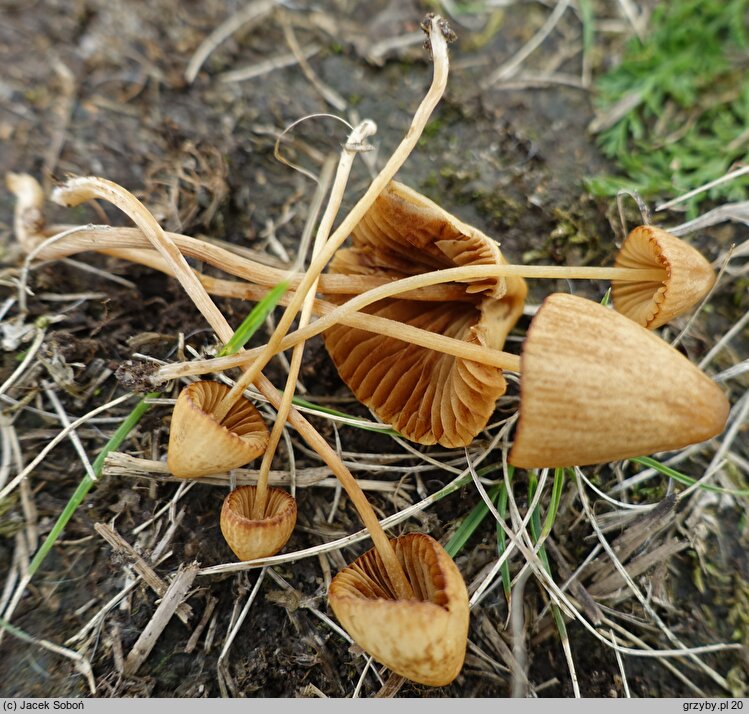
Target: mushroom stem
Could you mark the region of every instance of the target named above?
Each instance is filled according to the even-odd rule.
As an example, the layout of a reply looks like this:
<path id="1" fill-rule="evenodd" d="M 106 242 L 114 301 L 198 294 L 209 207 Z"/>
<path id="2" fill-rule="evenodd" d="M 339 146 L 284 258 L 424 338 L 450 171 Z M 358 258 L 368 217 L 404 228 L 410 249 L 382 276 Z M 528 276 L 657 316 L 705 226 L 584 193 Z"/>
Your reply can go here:
<path id="1" fill-rule="evenodd" d="M 519 371 L 519 356 L 477 344 L 470 343 L 386 318 L 357 311 L 349 306 L 350 301 L 338 306 L 322 300 L 313 300 L 313 313 L 326 317 L 325 323 L 318 320 L 304 328 L 287 334 L 280 343 L 278 352 L 283 352 L 338 323 L 400 339 L 442 353 L 510 371 Z M 159 379 L 168 380 L 186 376 L 213 373 L 244 365 L 261 355 L 264 345 L 235 355 L 207 360 L 196 360 L 185 363 L 173 363 L 162 366 L 158 374 Z M 203 287 L 212 295 L 246 300 L 260 301 L 268 292 L 259 286 L 233 281 L 219 279 L 196 273 Z M 173 276 L 173 272 L 160 256 L 153 251 L 136 251 L 138 255 L 133 256 L 130 249 L 117 250 L 113 249 L 109 253 L 113 256 L 139 263 Z M 278 302 L 288 306 L 294 295 L 286 293 Z M 398 295 L 404 297 L 420 291 L 416 290 Z M 461 292 L 465 296 L 465 287 L 456 286 Z"/>
<path id="2" fill-rule="evenodd" d="M 352 131 L 341 153 L 335 177 L 327 205 L 319 224 L 312 251 L 312 261 L 318 256 L 328 238 L 341 203 L 356 153 L 355 147 L 362 145 L 367 138 L 376 132 L 376 127 L 372 121 L 365 120 Z M 304 350 L 304 340 L 294 346 L 282 399 L 270 437 L 269 443 L 261 462 L 252 513 L 254 519 L 260 519 L 265 511 L 268 493 L 268 478 L 273 458 L 288 417 Z M 298 324 L 300 330 L 308 324 L 312 314 L 317 284 L 316 279 L 305 296 Z"/>
<path id="3" fill-rule="evenodd" d="M 309 325 L 286 335 L 279 345 L 278 352 L 285 351 L 302 341 L 310 339 L 336 324 L 341 324 L 395 338 L 446 354 L 513 372 L 520 371 L 520 360 L 517 355 L 477 344 L 470 343 L 390 319 L 360 311 L 370 304 L 394 294 L 400 295 L 398 286 L 393 282 L 379 288 L 377 293 L 370 291 L 354 298 L 339 306 L 324 301 L 316 300 L 312 310 L 321 317 Z M 266 346 L 260 346 L 237 355 L 207 360 L 197 360 L 182 364 L 172 364 L 161 367 L 158 374 L 161 379 L 173 379 L 177 377 L 217 372 L 243 365 L 257 357 Z M 209 292 L 227 297 L 257 300 L 262 298 L 262 291 L 252 286 L 247 286 L 229 281 L 222 281 L 202 276 L 202 282 Z M 486 271 L 492 266 L 474 266 Z M 290 301 L 291 297 L 285 295 L 281 302 Z M 437 276 L 437 272 L 423 275 Z"/>
<path id="4" fill-rule="evenodd" d="M 434 71 L 431 86 L 418 108 L 407 133 L 382 170 L 372 181 L 366 192 L 344 219 L 315 260 L 311 264 L 291 302 L 280 319 L 277 327 L 263 351 L 247 369 L 220 405 L 219 413 L 226 413 L 240 397 L 246 387 L 251 384 L 278 349 L 280 343 L 288 331 L 301 306 L 304 297 L 327 264 L 414 149 L 430 116 L 444 93 L 447 81 L 449 64 L 447 50 L 447 41 L 441 28 L 442 19 L 434 15 L 428 22 L 427 30 L 432 52 Z"/>
<path id="5" fill-rule="evenodd" d="M 198 309 L 211 324 L 224 318 L 221 313 L 202 287 L 201 283 L 174 243 L 168 239 L 160 225 L 143 204 L 124 188 L 111 181 L 96 177 L 79 177 L 71 179 L 54 190 L 52 196 L 53 201 L 66 206 L 76 206 L 83 202 L 96 198 L 108 201 L 121 210 L 133 220 L 168 264 Z"/>
<path id="6" fill-rule="evenodd" d="M 100 178 L 90 177 L 72 179 L 53 192 L 53 199 L 65 205 L 73 206 L 92 198 L 101 198 L 109 201 L 122 210 L 136 223 L 157 248 L 190 297 L 221 340 L 226 343 L 233 335 L 233 331 L 175 245 L 168 238 L 154 217 L 133 195 L 117 184 Z M 321 457 L 341 483 L 358 512 L 373 541 L 385 565 L 394 588 L 399 598 L 413 599 L 413 591 L 400 563 L 371 506 L 356 481 L 335 452 L 304 417 L 293 408 L 289 415 L 289 422 Z M 259 390 L 276 409 L 281 405 L 281 397 L 272 384 L 262 373 L 258 373 L 253 381 Z"/>
<path id="7" fill-rule="evenodd" d="M 81 226 L 80 231 L 66 237 L 41 251 L 37 257 L 48 260 L 57 259 L 89 250 L 111 255 L 118 255 L 120 250 L 130 250 L 131 260 L 142 263 L 147 258 L 149 242 L 138 228 L 127 227 Z M 297 288 L 304 278 L 304 273 L 289 274 L 282 270 L 253 261 L 202 240 L 172 233 L 166 233 L 184 255 L 195 258 L 257 285 L 271 287 L 283 280 L 287 281 L 292 289 Z M 497 267 L 495 275 L 504 277 L 515 276 L 532 279 L 582 279 L 632 282 L 665 280 L 665 271 L 661 268 L 636 268 L 620 267 L 520 265 L 506 264 Z M 318 292 L 330 295 L 353 295 L 392 282 L 392 278 L 373 276 L 323 273 L 319 277 Z M 450 284 L 436 288 L 428 288 L 407 296 L 409 299 L 431 301 L 466 299 L 464 291 Z M 38 238 L 44 238 L 77 228 L 72 225 L 56 225 L 43 231 Z"/>

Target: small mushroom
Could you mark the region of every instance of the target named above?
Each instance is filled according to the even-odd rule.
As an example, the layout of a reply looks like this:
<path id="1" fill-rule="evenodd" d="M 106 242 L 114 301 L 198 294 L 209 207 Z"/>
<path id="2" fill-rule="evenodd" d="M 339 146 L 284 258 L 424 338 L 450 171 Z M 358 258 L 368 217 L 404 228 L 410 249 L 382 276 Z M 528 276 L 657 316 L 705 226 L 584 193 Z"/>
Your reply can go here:
<path id="1" fill-rule="evenodd" d="M 244 561 L 270 556 L 280 551 L 291 536 L 296 522 L 297 512 L 296 500 L 282 489 L 270 488 L 264 515 L 259 519 L 253 519 L 252 512 L 257 492 L 256 486 L 241 486 L 230 492 L 224 501 L 220 517 L 220 523 L 222 534 L 230 547 L 239 560 Z"/>
<path id="2" fill-rule="evenodd" d="M 390 540 L 414 590 L 415 599 L 407 600 L 397 599 L 376 550 L 370 550 L 338 573 L 331 583 L 328 595 L 330 604 L 337 618 L 355 641 L 376 660 L 402 676 L 419 683 L 432 686 L 446 686 L 458 675 L 464 662 L 469 621 L 469 610 L 467 590 L 460 572 L 446 551 L 432 537 L 422 534 L 409 534 Z"/>
<path id="3" fill-rule="evenodd" d="M 520 405 L 517 432 L 508 460 L 513 465 L 525 468 L 557 467 L 601 463 L 663 451 L 675 450 L 713 437 L 724 429 L 729 410 L 728 400 L 716 384 L 682 355 L 656 335 L 626 317 L 595 302 L 558 292 L 546 298 L 530 325 L 521 354 Z"/>
<path id="4" fill-rule="evenodd" d="M 324 332 L 325 345 L 341 377 L 360 401 L 370 407 L 379 417 L 413 442 L 457 447 L 467 445 L 486 424 L 506 386 L 501 369 L 430 350 L 403 340 L 338 324 Z M 330 265 L 331 273 L 382 277 L 394 280 L 439 269 L 477 265 L 506 265 L 497 243 L 476 229 L 457 220 L 433 202 L 404 185 L 391 180 L 352 232 L 352 247 L 339 250 Z M 523 278 L 494 276 L 464 281 L 462 298 L 436 302 L 426 302 L 395 297 L 378 301 L 366 309 L 368 313 L 472 343 L 499 349 L 521 314 L 528 289 Z"/>
<path id="5" fill-rule="evenodd" d="M 172 474 L 180 478 L 196 478 L 242 466 L 263 453 L 267 445 L 269 436 L 268 430 L 260 414 L 250 401 L 242 397 L 219 422 L 212 413 L 230 389 L 224 385 L 210 381 L 198 381 L 183 389 L 178 398 L 173 411 L 167 457 L 167 464 Z"/>
<path id="6" fill-rule="evenodd" d="M 715 282 L 715 273 L 708 261 L 699 252 L 682 240 L 663 230 L 652 226 L 645 225 L 635 228 L 627 237 L 615 261 L 615 267 L 635 269 L 660 267 L 666 271 L 663 280 L 635 282 L 612 280 L 612 293 L 615 309 L 646 328 L 655 329 L 690 309 L 707 294 Z"/>

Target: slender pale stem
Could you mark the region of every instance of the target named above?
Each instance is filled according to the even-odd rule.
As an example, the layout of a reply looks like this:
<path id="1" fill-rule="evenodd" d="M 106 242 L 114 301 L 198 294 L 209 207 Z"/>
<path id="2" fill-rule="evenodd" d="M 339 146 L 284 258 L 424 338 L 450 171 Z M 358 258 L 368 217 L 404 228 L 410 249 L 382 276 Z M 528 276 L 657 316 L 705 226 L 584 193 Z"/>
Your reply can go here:
<path id="1" fill-rule="evenodd" d="M 56 189 L 52 196 L 53 200 L 63 205 L 74 206 L 94 198 L 98 198 L 108 201 L 128 215 L 147 237 L 153 246 L 169 264 L 172 270 L 198 309 L 210 324 L 220 321 L 224 317 L 203 288 L 199 280 L 175 244 L 167 238 L 162 228 L 145 206 L 128 191 L 114 182 L 96 177 L 81 177 L 72 179 Z"/>
<path id="2" fill-rule="evenodd" d="M 260 467 L 256 484 L 255 497 L 250 515 L 253 520 L 260 520 L 264 518 L 268 500 L 268 483 L 271 466 L 281 437 L 287 421 L 295 390 L 302 359 L 304 342 L 295 346 L 289 365 L 287 377 L 282 396 L 282 400 L 277 410 L 276 417 Z M 307 248 L 324 199 L 332 180 L 335 162 L 332 156 L 324 164 L 321 170 L 316 191 L 309 209 L 309 213 L 295 261 L 295 268 L 302 268 L 307 254 Z M 303 327 L 308 323 L 310 314 L 309 309 L 310 302 L 314 302 L 315 286 L 305 299 L 304 305 L 298 326 Z M 318 247 L 318 237 L 320 233 L 319 226 L 312 251 L 313 257 Z"/>
<path id="3" fill-rule="evenodd" d="M 312 309 L 321 317 L 310 325 L 285 336 L 279 346 L 279 353 L 289 349 L 300 342 L 311 338 L 336 324 L 341 324 L 390 337 L 446 354 L 506 370 L 520 372 L 520 361 L 517 355 L 480 345 L 470 343 L 375 315 L 359 312 L 370 304 L 398 292 L 398 284 L 393 283 L 373 291 L 369 291 L 339 306 L 335 306 L 324 301 L 316 300 Z M 266 346 L 261 346 L 238 355 L 210 360 L 194 361 L 180 365 L 166 365 L 159 370 L 159 376 L 165 380 L 183 376 L 216 372 L 239 366 L 256 358 Z M 247 299 L 258 299 L 257 288 L 227 281 L 204 278 L 204 284 L 210 292 L 224 296 Z M 423 275 L 438 277 L 437 272 Z M 281 302 L 293 299 L 285 295 Z M 485 268 L 490 266 L 475 266 Z"/>
<path id="4" fill-rule="evenodd" d="M 375 133 L 376 127 L 373 122 L 366 120 L 352 131 L 342 151 L 328 202 L 318 227 L 312 253 L 313 261 L 321 251 L 329 235 L 342 200 L 356 153 L 355 149 L 350 147 L 361 146 L 367 138 Z M 282 399 L 263 459 L 259 470 L 256 494 L 252 517 L 261 518 L 265 511 L 268 490 L 267 483 L 272 461 L 286 423 L 291 406 L 304 349 L 304 342 L 300 342 L 294 347 Z M 318 281 L 316 279 L 305 296 L 298 324 L 299 329 L 303 329 L 309 322 L 313 309 Z"/>
<path id="5" fill-rule="evenodd" d="M 429 21 L 429 38 L 431 42 L 434 67 L 432 84 L 417 110 L 406 135 L 381 171 L 373 180 L 365 193 L 338 227 L 316 259 L 311 264 L 294 297 L 279 321 L 277 327 L 261 355 L 247 369 L 221 404 L 221 410 L 226 412 L 255 378 L 278 349 L 279 344 L 288 331 L 300 308 L 305 295 L 336 251 L 343 243 L 414 149 L 431 114 L 441 98 L 446 86 L 449 66 L 446 40 L 438 24 L 439 18 L 434 17 Z"/>
<path id="6" fill-rule="evenodd" d="M 281 341 L 279 352 L 285 351 L 325 330 L 333 324 L 340 324 L 400 339 L 442 353 L 511 371 L 519 371 L 519 361 L 517 356 L 484 346 L 467 342 L 378 316 L 352 310 L 348 302 L 340 306 L 321 300 L 314 300 L 312 309 L 315 314 L 328 317 L 325 322 L 316 321 L 303 329 L 290 333 Z M 165 380 L 188 376 L 218 372 L 242 365 L 255 359 L 265 347 L 263 346 L 225 357 L 164 365 L 158 372 L 159 378 Z M 217 296 L 256 301 L 261 300 L 267 292 L 265 288 L 244 283 L 219 279 L 197 273 L 202 285 L 210 293 Z M 170 275 L 174 275 L 163 259 L 153 251 L 146 255 L 139 251 L 137 255 L 131 255 L 129 249 L 111 252 L 117 257 L 142 264 Z M 293 295 L 286 294 L 278 301 L 286 306 L 293 299 Z M 418 291 L 409 291 L 400 295 L 410 295 Z M 465 287 L 460 288 L 465 297 Z"/>
<path id="7" fill-rule="evenodd" d="M 53 198 L 66 205 L 74 205 L 97 197 L 111 202 L 125 212 L 141 229 L 157 248 L 173 273 L 221 340 L 225 343 L 231 339 L 233 331 L 221 312 L 217 309 L 199 280 L 177 248 L 166 236 L 156 220 L 138 200 L 122 187 L 110 181 L 91 177 L 73 179 L 55 191 Z M 413 591 L 391 544 L 359 485 L 335 452 L 297 410 L 292 409 L 289 415 L 289 422 L 318 454 L 341 482 L 367 529 L 388 573 L 398 598 L 413 599 Z M 253 381 L 259 390 L 276 409 L 281 405 L 281 397 L 271 383 L 259 372 Z"/>
<path id="8" fill-rule="evenodd" d="M 183 254 L 201 260 L 228 273 L 262 286 L 271 287 L 285 279 L 293 289 L 303 281 L 304 274 L 286 272 L 243 257 L 231 251 L 209 244 L 203 240 L 167 233 Z M 507 264 L 498 266 L 497 276 L 515 276 L 532 279 L 578 279 L 634 282 L 663 281 L 666 276 L 663 267 L 639 268 L 596 266 L 573 266 L 517 265 Z M 139 229 L 123 227 L 81 227 L 79 232 L 55 243 L 39 253 L 39 259 L 57 259 L 88 250 L 111 254 L 123 249 L 147 248 L 148 242 Z M 393 277 L 327 273 L 320 275 L 317 291 L 326 294 L 353 295 L 393 281 Z M 445 286 L 451 290 L 424 290 L 408 297 L 417 300 L 444 300 L 465 297 L 463 291 L 452 286 Z M 44 236 L 56 234 L 76 227 L 60 225 L 44 231 Z"/>

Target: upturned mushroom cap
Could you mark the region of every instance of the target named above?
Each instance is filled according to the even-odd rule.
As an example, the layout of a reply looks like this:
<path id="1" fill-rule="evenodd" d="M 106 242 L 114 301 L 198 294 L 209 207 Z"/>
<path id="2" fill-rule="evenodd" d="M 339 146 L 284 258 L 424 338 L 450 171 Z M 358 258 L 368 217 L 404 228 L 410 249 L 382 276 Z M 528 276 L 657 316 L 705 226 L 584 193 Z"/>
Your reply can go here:
<path id="1" fill-rule="evenodd" d="M 730 406 L 721 389 L 701 371 L 663 340 L 631 320 L 595 302 L 566 294 L 553 294 L 545 300 L 530 325 L 521 356 L 520 409 L 516 437 L 509 456 L 509 463 L 522 468 L 558 467 L 599 463 L 676 449 L 711 438 L 723 431 Z"/>
<path id="2" fill-rule="evenodd" d="M 699 252 L 679 238 L 661 229 L 651 226 L 639 226 L 632 231 L 624 242 L 615 262 L 615 267 L 642 268 L 664 268 L 667 277 L 661 282 L 636 282 L 612 281 L 612 294 L 615 309 L 641 325 L 650 329 L 655 329 L 695 306 L 713 286 L 716 276 L 710 264 Z"/>
<path id="3" fill-rule="evenodd" d="M 283 490 L 275 488 L 269 489 L 265 517 L 261 520 L 252 520 L 251 514 L 256 494 L 256 486 L 242 486 L 230 492 L 224 501 L 219 519 L 222 533 L 229 546 L 240 561 L 244 561 L 271 556 L 279 552 L 290 538 L 296 522 L 297 508 L 295 499 Z"/>
<path id="4" fill-rule="evenodd" d="M 355 642 L 381 663 L 397 673 L 415 682 L 432 686 L 448 685 L 460 672 L 465 656 L 469 618 L 468 596 L 464 581 L 454 562 L 440 545 L 431 537 L 423 534 L 409 534 L 391 541 L 415 593 L 415 600 L 396 600 L 377 551 L 370 550 L 336 575 L 329 588 L 329 602 L 337 618 Z"/>
<path id="5" fill-rule="evenodd" d="M 455 447 L 466 446 L 484 428 L 495 407 L 495 402 L 507 389 L 501 369 L 439 353 L 390 337 L 338 325 L 324 332 L 325 345 L 340 375 L 359 400 L 371 408 L 380 419 L 414 442 Z M 330 272 L 354 275 L 377 275 L 397 279 L 439 269 L 470 265 L 505 264 L 498 243 L 471 226 L 463 223 L 414 190 L 392 180 L 352 233 L 352 248 L 339 250 L 330 265 Z M 370 313 L 475 344 L 500 349 L 522 311 L 528 287 L 522 278 L 483 278 L 464 283 L 464 299 L 445 302 L 428 302 L 395 298 L 381 300 L 366 309 Z"/>
<path id="6" fill-rule="evenodd" d="M 195 478 L 224 471 L 244 465 L 264 452 L 269 439 L 269 432 L 260 414 L 249 400 L 242 398 L 231 409 L 220 424 L 211 414 L 223 397 L 229 392 L 229 388 L 222 384 L 210 381 L 197 381 L 182 390 L 175 405 L 171 423 L 167 459 L 167 464 L 172 474 L 180 478 Z"/>

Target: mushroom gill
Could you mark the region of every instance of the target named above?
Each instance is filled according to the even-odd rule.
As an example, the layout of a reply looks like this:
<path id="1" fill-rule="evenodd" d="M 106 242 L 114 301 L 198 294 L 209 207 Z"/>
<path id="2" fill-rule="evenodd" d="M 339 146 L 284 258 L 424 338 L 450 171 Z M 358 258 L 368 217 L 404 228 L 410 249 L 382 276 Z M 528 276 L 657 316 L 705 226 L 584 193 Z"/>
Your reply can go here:
<path id="1" fill-rule="evenodd" d="M 182 390 L 175 405 L 171 423 L 167 459 L 168 468 L 174 476 L 181 478 L 195 478 L 224 471 L 244 465 L 264 452 L 268 442 L 269 432 L 260 414 L 251 402 L 244 398 L 233 407 L 221 422 L 217 421 L 213 413 L 217 405 L 230 389 L 224 385 L 210 381 L 197 381 Z"/>
<path id="2" fill-rule="evenodd" d="M 329 588 L 329 602 L 337 618 L 356 642 L 379 662 L 412 681 L 432 686 L 443 686 L 450 683 L 459 673 L 465 657 L 469 619 L 468 592 L 459 570 L 442 546 L 429 536 L 422 534 L 408 534 L 391 541 L 414 591 L 415 598 L 409 600 L 397 599 L 376 549 L 370 550 L 336 575 Z"/>
<path id="3" fill-rule="evenodd" d="M 661 281 L 628 282 L 612 280 L 613 301 L 615 309 L 641 325 L 650 329 L 655 329 L 690 309 L 705 296 L 715 282 L 716 276 L 708 261 L 696 250 L 679 238 L 659 228 L 645 225 L 636 228 L 628 235 L 615 261 L 615 267 L 635 268 L 662 267 L 665 271 L 665 278 Z"/>
<path id="4" fill-rule="evenodd" d="M 402 340 L 337 324 L 324 333 L 325 345 L 344 383 L 382 420 L 410 440 L 420 443 L 457 447 L 468 445 L 486 424 L 506 386 L 501 369 L 429 350 Z M 433 202 L 400 183 L 391 181 L 352 232 L 352 247 L 339 250 L 330 264 L 330 273 L 385 277 L 394 280 L 435 270 L 473 265 L 507 264 L 496 242 L 476 229 L 456 219 Z M 374 303 L 366 312 L 471 343 L 499 349 L 522 312 L 527 289 L 524 279 L 512 276 L 475 279 L 463 282 L 464 292 L 460 300 L 435 302 L 390 298 Z"/>

